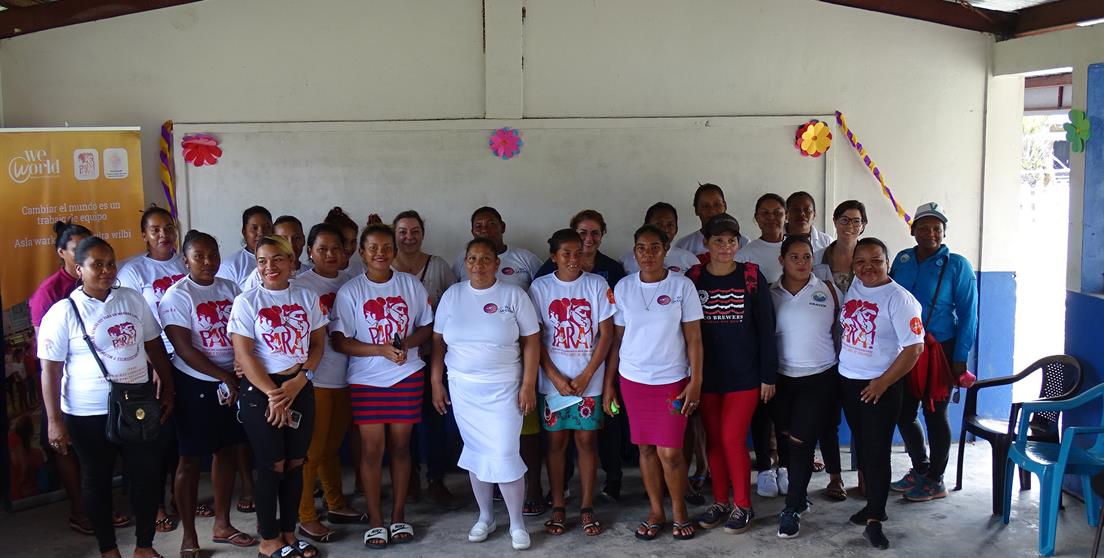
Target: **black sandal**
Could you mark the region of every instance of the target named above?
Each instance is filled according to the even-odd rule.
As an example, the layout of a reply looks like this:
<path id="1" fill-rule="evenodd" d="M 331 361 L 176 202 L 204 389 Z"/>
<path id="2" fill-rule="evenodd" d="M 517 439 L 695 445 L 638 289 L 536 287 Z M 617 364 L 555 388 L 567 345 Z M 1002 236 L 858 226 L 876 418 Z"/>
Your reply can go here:
<path id="1" fill-rule="evenodd" d="M 258 558 L 287 558 L 293 556 L 303 556 L 293 545 L 286 545 L 267 555 L 266 555 L 258 551 Z"/>
<path id="2" fill-rule="evenodd" d="M 589 507 L 580 509 L 580 519 L 583 525 L 584 533 L 588 536 L 596 536 L 604 532 L 604 528 L 598 520 L 594 519 L 594 511 L 592 507 Z"/>
<path id="3" fill-rule="evenodd" d="M 673 524 L 672 530 L 673 538 L 677 540 L 689 540 L 694 538 L 696 531 L 692 522 L 689 521 L 685 522 L 677 522 Z"/>
<path id="4" fill-rule="evenodd" d="M 320 554 L 318 548 L 303 540 L 297 540 L 292 546 L 299 556 L 306 558 L 317 558 Z M 309 551 L 313 554 L 308 555 Z"/>
<path id="5" fill-rule="evenodd" d="M 663 524 L 655 523 L 650 524 L 642 520 L 634 534 L 636 539 L 647 541 L 655 540 L 663 527 Z M 644 532 L 641 532 L 640 528 L 644 528 Z"/>
<path id="6" fill-rule="evenodd" d="M 564 507 L 552 507 L 552 516 L 545 524 L 546 532 L 551 535 L 556 536 L 563 535 L 566 531 L 566 511 Z M 560 519 L 557 521 L 557 513 Z"/>

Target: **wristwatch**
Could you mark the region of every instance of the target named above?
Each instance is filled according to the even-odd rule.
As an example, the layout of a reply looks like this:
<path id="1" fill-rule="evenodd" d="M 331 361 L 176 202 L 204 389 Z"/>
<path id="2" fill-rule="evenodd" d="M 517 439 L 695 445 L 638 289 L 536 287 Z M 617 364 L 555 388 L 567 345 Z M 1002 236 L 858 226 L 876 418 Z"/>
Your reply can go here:
<path id="1" fill-rule="evenodd" d="M 300 371 L 305 374 L 308 381 L 313 381 L 314 377 L 314 372 L 311 370 L 301 366 Z"/>

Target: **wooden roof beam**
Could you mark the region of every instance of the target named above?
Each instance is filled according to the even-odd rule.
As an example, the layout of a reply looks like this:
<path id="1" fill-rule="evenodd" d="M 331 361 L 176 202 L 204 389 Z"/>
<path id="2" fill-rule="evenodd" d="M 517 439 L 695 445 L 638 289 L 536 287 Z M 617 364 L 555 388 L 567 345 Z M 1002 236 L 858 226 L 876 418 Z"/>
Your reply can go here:
<path id="1" fill-rule="evenodd" d="M 125 15 L 194 2 L 199 0 L 57 0 L 59 1 L 0 11 L 0 39 L 9 38 L 34 32 Z M 10 1 L 6 3 L 16 4 L 20 2 Z"/>
<path id="2" fill-rule="evenodd" d="M 1014 28 L 1017 18 L 1016 14 L 973 7 L 943 0 L 820 0 L 823 2 L 927 21 L 959 28 L 1001 35 L 1009 34 Z M 1098 2 L 1102 0 L 1087 0 Z"/>

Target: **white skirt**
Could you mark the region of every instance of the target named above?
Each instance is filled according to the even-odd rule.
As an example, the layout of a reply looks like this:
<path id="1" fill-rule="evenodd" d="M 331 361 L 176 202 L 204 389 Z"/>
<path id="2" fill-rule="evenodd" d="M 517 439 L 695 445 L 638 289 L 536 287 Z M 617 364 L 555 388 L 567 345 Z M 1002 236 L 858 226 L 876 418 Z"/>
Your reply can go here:
<path id="1" fill-rule="evenodd" d="M 527 469 L 520 455 L 520 439 L 523 417 L 518 408 L 519 382 L 489 383 L 473 382 L 449 376 L 449 390 L 455 419 L 464 444 L 458 466 L 475 474 L 476 478 L 484 482 L 495 483 L 513 482 L 523 477 Z"/>

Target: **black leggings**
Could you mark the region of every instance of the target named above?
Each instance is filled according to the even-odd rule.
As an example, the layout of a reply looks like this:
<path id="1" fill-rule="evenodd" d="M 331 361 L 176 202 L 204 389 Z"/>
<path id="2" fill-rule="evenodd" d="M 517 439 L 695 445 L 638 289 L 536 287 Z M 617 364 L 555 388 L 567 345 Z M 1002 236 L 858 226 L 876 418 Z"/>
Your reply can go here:
<path id="1" fill-rule="evenodd" d="M 806 507 L 807 489 L 812 473 L 813 460 L 817 437 L 823 431 L 830 412 L 836 408 L 837 370 L 834 366 L 827 370 L 810 376 L 795 378 L 779 375 L 777 381 L 777 391 L 771 407 L 776 429 L 786 435 L 786 442 L 789 452 L 789 487 L 786 499 L 786 506 L 800 512 Z"/>
<path id="2" fill-rule="evenodd" d="M 280 534 L 293 532 L 298 521 L 298 511 L 303 488 L 302 466 L 305 461 L 313 430 L 314 412 L 314 395 L 312 383 L 307 382 L 291 405 L 291 409 L 303 413 L 298 428 L 285 427 L 277 428 L 269 424 L 265 416 L 268 406 L 268 397 L 247 380 L 243 380 L 240 394 L 238 417 L 246 433 L 253 451 L 256 470 L 254 495 L 260 536 L 267 540 L 276 539 Z M 272 379 L 278 387 L 293 377 L 273 375 Z M 276 463 L 283 462 L 282 470 L 276 471 Z"/>
<path id="3" fill-rule="evenodd" d="M 931 481 L 941 481 L 948 463 L 952 435 L 947 413 L 949 401 L 935 402 L 933 411 L 923 404 L 923 414 L 931 453 L 930 460 L 925 446 L 924 431 L 917 419 L 918 412 L 921 402 L 911 394 L 911 390 L 905 389 L 901 411 L 897 425 L 912 463 L 912 467 L 917 474 L 924 475 Z M 955 339 L 940 342 L 946 355 L 950 358 L 953 354 Z"/>
<path id="4" fill-rule="evenodd" d="M 864 475 L 867 518 L 880 519 L 885 513 L 891 477 L 891 446 L 897 418 L 900 414 L 904 382 L 899 380 L 887 389 L 876 404 L 861 402 L 861 392 L 871 381 L 841 378 L 844 409 L 853 437 L 859 440 L 861 446 L 860 465 Z"/>
<path id="5" fill-rule="evenodd" d="M 831 475 L 840 474 L 842 470 L 840 453 L 839 428 L 842 416 L 842 402 L 840 396 L 838 373 L 831 388 L 832 392 L 832 402 L 830 406 L 829 414 L 826 418 L 823 431 L 819 437 L 819 444 L 826 473 Z"/>
<path id="6" fill-rule="evenodd" d="M 116 459 L 121 453 L 125 470 L 124 476 L 135 520 L 136 548 L 152 548 L 154 536 L 158 502 L 162 449 L 159 442 L 137 445 L 122 445 L 108 442 L 105 432 L 108 415 L 76 416 L 65 414 L 63 420 L 80 463 L 81 473 L 81 492 L 86 514 L 92 524 L 101 554 L 117 548 L 115 532 L 112 522 L 112 483 Z"/>

